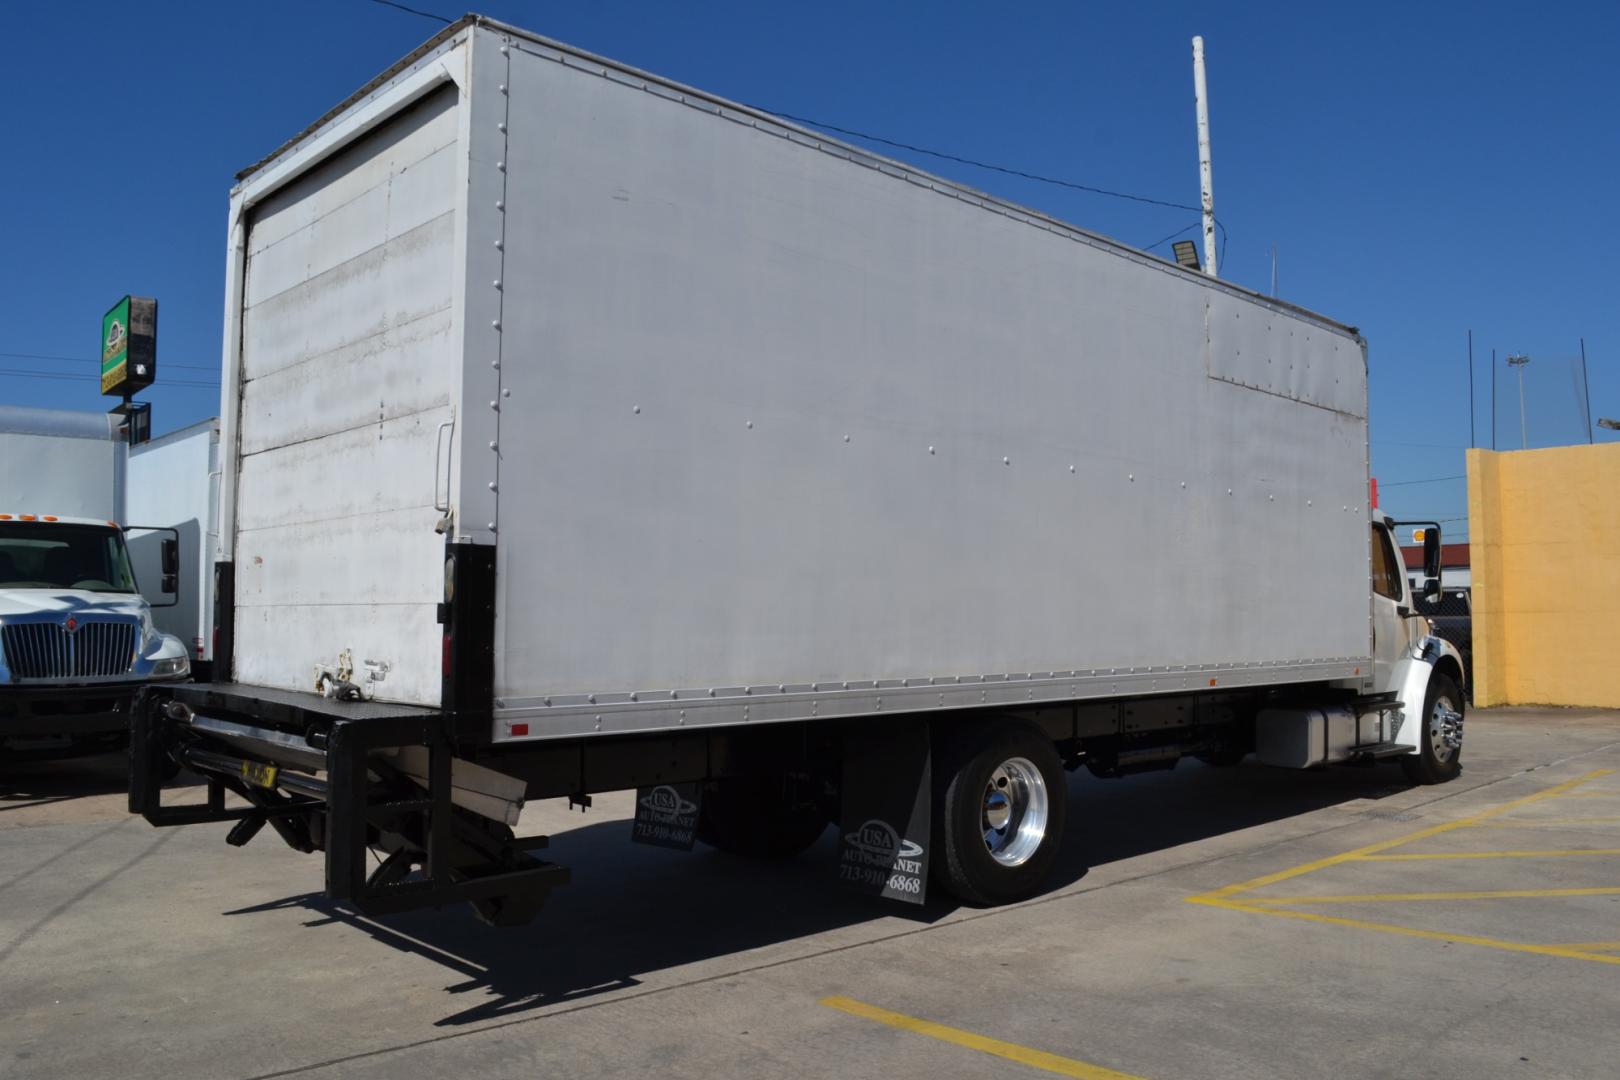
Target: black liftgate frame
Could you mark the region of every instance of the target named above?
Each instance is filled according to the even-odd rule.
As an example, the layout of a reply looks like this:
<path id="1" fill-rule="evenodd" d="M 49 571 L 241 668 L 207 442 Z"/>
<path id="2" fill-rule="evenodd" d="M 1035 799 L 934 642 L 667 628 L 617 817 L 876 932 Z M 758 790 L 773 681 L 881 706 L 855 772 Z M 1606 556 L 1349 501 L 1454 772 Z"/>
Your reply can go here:
<path id="1" fill-rule="evenodd" d="M 339 701 L 304 693 L 220 683 L 147 688 L 138 699 L 131 718 L 130 809 L 158 827 L 233 820 L 229 842 L 240 847 L 268 824 L 292 847 L 305 853 L 324 849 L 327 895 L 372 916 L 468 900 L 486 921 L 504 924 L 528 921 L 552 889 L 568 882 L 568 869 L 536 859 L 530 852 L 546 845 L 544 836 L 514 841 L 509 829 L 453 808 L 452 761 L 455 751 L 489 741 L 493 699 L 494 548 L 487 546 L 447 544 L 447 579 L 454 582 L 438 612 L 446 631 L 441 710 L 363 701 Z M 191 728 L 186 721 L 194 714 L 255 729 L 258 734 L 324 756 L 327 779 L 277 767 L 250 750 L 254 736 L 228 741 Z M 206 804 L 163 806 L 162 783 L 170 759 L 208 778 Z M 372 754 L 372 750 L 424 746 L 428 752 L 427 790 Z M 367 855 L 374 846 L 390 853 L 374 871 L 367 866 Z M 230 597 L 221 597 L 222 637 L 228 635 Z M 247 807 L 226 808 L 227 791 L 250 803 Z"/>

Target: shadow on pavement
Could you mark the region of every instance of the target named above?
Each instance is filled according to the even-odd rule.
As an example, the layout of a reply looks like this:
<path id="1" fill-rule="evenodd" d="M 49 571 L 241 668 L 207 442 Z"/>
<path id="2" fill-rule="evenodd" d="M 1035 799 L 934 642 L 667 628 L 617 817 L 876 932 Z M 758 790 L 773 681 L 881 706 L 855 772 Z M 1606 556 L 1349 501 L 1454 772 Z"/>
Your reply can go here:
<path id="1" fill-rule="evenodd" d="M 573 882 L 552 894 L 536 922 L 524 928 L 493 929 L 477 922 L 464 907 L 372 919 L 339 907 L 320 894 L 303 894 L 227 915 L 300 907 L 322 915 L 309 926 L 342 921 L 397 949 L 428 958 L 460 976 L 445 991 L 480 999 L 437 1022 L 441 1027 L 477 1023 L 639 986 L 647 974 L 726 956 L 743 961 L 721 976 L 886 937 L 908 934 L 953 912 L 958 905 L 940 893 L 919 909 L 848 892 L 836 879 L 836 829 L 799 859 L 763 865 L 703 848 L 687 853 L 629 844 L 630 821 L 619 818 L 554 834 L 546 857 L 573 869 Z M 1113 782 L 1071 775 L 1069 830 L 1048 893 L 1079 882 L 1091 868 L 1348 802 L 1409 790 L 1396 769 L 1385 767 L 1304 773 L 1247 765 L 1222 770 L 1187 761 L 1171 773 L 1148 773 Z M 803 940 L 803 948 L 776 949 L 753 966 L 746 953 Z M 881 920 L 890 924 L 860 933 L 838 933 Z"/>
<path id="2" fill-rule="evenodd" d="M 0 760 L 0 812 L 71 802 L 76 799 L 125 793 L 128 789 L 128 756 L 126 750 L 119 749 L 100 753 L 58 757 L 29 757 L 22 760 Z M 189 773 L 183 773 L 170 784 L 176 787 L 201 786 L 205 781 Z"/>

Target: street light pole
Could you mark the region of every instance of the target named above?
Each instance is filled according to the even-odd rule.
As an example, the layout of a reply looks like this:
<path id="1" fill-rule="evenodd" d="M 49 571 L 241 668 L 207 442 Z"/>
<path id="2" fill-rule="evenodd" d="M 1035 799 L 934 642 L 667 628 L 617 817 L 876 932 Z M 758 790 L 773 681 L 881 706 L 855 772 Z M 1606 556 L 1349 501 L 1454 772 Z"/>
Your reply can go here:
<path id="1" fill-rule="evenodd" d="M 1521 420 L 1521 449 L 1527 449 L 1523 371 L 1530 359 L 1526 354 L 1518 354 L 1506 357 L 1506 364 L 1517 368 L 1518 374 Z"/>

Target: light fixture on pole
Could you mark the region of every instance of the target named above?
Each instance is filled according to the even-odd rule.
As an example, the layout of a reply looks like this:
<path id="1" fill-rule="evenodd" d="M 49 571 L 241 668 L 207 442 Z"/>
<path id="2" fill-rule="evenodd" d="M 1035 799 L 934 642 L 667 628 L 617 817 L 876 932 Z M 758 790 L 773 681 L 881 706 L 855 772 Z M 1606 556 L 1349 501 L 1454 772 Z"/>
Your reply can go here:
<path id="1" fill-rule="evenodd" d="M 1511 354 L 1505 358 L 1507 364 L 1517 369 L 1518 374 L 1521 420 L 1521 449 L 1527 448 L 1523 370 L 1530 360 L 1526 354 Z"/>
<path id="2" fill-rule="evenodd" d="M 1620 430 L 1620 421 L 1612 418 L 1600 418 L 1597 422 L 1597 426 L 1603 428 L 1613 430 Z"/>

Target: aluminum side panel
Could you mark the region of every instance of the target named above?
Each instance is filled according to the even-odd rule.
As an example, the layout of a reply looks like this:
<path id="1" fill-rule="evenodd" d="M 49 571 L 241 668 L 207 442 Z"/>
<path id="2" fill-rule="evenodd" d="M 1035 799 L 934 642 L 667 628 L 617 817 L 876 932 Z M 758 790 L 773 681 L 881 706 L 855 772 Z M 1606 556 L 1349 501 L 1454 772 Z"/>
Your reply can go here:
<path id="1" fill-rule="evenodd" d="M 1244 666 L 1299 679 L 1343 675 L 1367 652 L 1365 372 L 1355 337 L 1248 301 L 1232 303 L 1281 327 L 1311 331 L 1297 348 L 1313 373 L 1281 394 L 1212 376 L 1212 291 L 1194 280 L 638 88 L 513 49 L 506 186 L 501 452 L 497 697 L 546 734 L 544 704 L 634 693 L 674 717 L 669 691 L 1015 674 Z"/>

